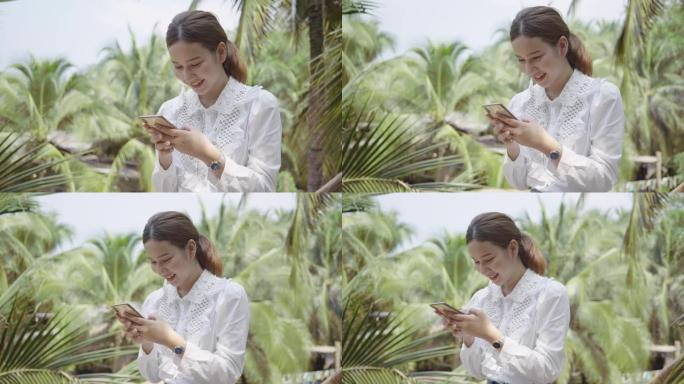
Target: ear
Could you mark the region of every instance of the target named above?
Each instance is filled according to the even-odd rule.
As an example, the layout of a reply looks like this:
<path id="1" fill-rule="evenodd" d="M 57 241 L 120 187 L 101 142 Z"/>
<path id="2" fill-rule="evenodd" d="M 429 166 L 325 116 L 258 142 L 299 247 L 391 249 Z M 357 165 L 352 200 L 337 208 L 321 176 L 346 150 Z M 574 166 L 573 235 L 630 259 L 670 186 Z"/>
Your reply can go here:
<path id="1" fill-rule="evenodd" d="M 516 239 L 511 239 L 508 246 L 509 257 L 517 257 L 519 249 L 519 244 Z"/>
<path id="2" fill-rule="evenodd" d="M 220 42 L 217 47 L 216 52 L 219 63 L 223 64 L 227 59 L 228 55 L 228 48 L 225 42 Z"/>
<path id="3" fill-rule="evenodd" d="M 197 243 L 192 239 L 191 239 L 186 243 L 185 252 L 186 250 L 186 255 L 190 258 L 195 258 L 197 247 Z"/>
<path id="4" fill-rule="evenodd" d="M 558 50 L 559 48 L 559 53 L 561 57 L 566 57 L 567 54 L 569 49 L 569 41 L 567 37 L 565 36 L 561 36 L 558 41 L 557 46 Z"/>

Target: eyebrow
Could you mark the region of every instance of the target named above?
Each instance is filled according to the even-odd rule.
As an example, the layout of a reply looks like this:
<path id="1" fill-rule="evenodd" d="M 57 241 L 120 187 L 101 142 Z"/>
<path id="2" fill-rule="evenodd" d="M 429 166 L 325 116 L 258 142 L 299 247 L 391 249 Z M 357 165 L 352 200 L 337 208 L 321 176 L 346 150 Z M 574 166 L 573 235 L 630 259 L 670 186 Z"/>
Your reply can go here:
<path id="1" fill-rule="evenodd" d="M 192 58 L 186 61 L 186 62 L 190 62 L 197 59 L 201 59 L 201 57 L 199 56 Z M 178 64 L 177 62 L 172 60 L 172 63 L 177 64 Z"/>
<path id="2" fill-rule="evenodd" d="M 482 255 L 481 256 L 482 259 L 487 258 L 485 257 L 493 255 L 489 252 L 486 253 Z M 478 261 L 475 258 L 471 257 L 471 259 L 474 261 Z"/>
<path id="3" fill-rule="evenodd" d="M 528 57 L 536 54 L 541 52 L 541 50 L 536 50 L 532 52 L 527 55 Z M 521 57 L 517 55 L 516 55 L 519 59 Z"/>

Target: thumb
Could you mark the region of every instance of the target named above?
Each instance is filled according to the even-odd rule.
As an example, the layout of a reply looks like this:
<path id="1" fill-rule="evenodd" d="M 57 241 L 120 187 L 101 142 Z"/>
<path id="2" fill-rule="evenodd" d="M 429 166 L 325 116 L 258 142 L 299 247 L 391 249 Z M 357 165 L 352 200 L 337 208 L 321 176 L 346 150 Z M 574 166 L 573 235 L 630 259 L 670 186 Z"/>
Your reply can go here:
<path id="1" fill-rule="evenodd" d="M 472 308 L 467 312 L 470 314 L 477 315 L 475 316 L 480 317 L 484 314 L 482 310 L 476 308 Z"/>
<path id="2" fill-rule="evenodd" d="M 148 317 L 149 320 L 155 320 L 157 319 L 155 315 L 156 314 L 150 314 Z"/>
<path id="3" fill-rule="evenodd" d="M 191 131 L 192 129 L 188 127 L 185 126 L 179 129 L 186 131 Z"/>

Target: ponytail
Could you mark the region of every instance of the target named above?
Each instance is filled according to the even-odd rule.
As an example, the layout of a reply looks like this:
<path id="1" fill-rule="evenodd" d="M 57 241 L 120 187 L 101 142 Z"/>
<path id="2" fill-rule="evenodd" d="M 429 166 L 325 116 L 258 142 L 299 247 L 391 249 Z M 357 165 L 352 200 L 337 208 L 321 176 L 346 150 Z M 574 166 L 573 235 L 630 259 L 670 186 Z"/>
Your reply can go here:
<path id="1" fill-rule="evenodd" d="M 223 269 L 221 260 L 216 249 L 213 244 L 206 236 L 199 234 L 198 245 L 196 253 L 196 257 L 201 267 L 207 270 L 216 276 L 222 276 Z"/>
<path id="2" fill-rule="evenodd" d="M 524 266 L 532 270 L 539 275 L 544 275 L 545 272 L 546 262 L 543 255 L 536 245 L 532 237 L 526 233 L 522 233 L 521 238 L 520 245 L 518 249 L 518 254 Z"/>
<path id="3" fill-rule="evenodd" d="M 240 83 L 245 83 L 247 79 L 247 67 L 244 61 L 240 58 L 237 46 L 232 42 L 230 40 L 226 40 L 227 54 L 226 60 L 223 62 L 223 66 L 224 70 L 228 76 L 237 79 Z"/>
<path id="4" fill-rule="evenodd" d="M 590 56 L 584 45 L 578 36 L 571 32 L 567 42 L 569 42 L 568 51 L 566 57 L 572 68 L 576 69 L 588 76 L 592 76 L 592 61 Z"/>

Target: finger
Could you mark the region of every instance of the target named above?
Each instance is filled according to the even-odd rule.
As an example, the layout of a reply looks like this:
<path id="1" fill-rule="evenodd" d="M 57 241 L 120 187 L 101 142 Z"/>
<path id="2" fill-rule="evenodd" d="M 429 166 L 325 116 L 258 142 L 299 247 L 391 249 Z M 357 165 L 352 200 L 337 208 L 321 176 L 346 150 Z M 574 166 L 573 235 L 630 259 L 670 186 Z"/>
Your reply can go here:
<path id="1" fill-rule="evenodd" d="M 163 125 L 156 124 L 154 127 L 155 130 L 164 135 L 173 137 L 177 135 L 179 130 Z"/>

